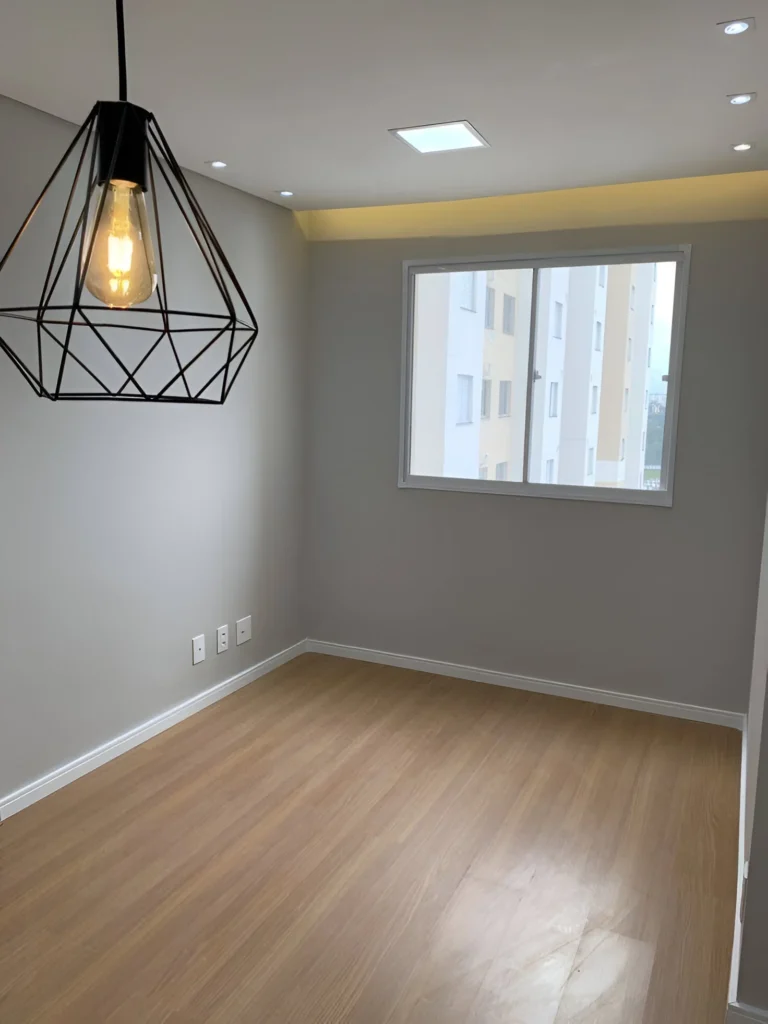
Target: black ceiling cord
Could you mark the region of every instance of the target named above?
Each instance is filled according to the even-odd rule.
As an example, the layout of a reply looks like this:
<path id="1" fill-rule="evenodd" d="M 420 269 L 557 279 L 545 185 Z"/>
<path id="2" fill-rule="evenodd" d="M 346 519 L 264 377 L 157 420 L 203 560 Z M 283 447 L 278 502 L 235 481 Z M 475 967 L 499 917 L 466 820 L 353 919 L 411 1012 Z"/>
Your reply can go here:
<path id="1" fill-rule="evenodd" d="M 117 37 L 118 41 L 119 86 L 119 99 L 124 102 L 127 101 L 127 81 L 126 58 L 124 14 L 124 5 L 123 0 L 116 0 Z"/>

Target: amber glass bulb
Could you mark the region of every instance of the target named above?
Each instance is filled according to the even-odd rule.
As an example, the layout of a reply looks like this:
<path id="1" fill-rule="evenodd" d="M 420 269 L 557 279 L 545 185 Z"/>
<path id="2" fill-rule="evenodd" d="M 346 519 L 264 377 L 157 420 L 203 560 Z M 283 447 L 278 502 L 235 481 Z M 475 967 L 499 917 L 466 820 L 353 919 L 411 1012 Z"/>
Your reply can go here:
<path id="1" fill-rule="evenodd" d="M 86 257 L 93 239 L 93 245 L 84 283 L 91 294 L 109 307 L 127 308 L 147 300 L 154 292 L 157 282 L 153 247 L 148 225 L 147 209 L 144 193 L 138 185 L 130 181 L 113 180 L 101 187 L 107 190 L 98 224 L 92 222 L 87 233 Z M 93 217 L 95 222 L 100 202 L 100 194 L 96 193 Z"/>

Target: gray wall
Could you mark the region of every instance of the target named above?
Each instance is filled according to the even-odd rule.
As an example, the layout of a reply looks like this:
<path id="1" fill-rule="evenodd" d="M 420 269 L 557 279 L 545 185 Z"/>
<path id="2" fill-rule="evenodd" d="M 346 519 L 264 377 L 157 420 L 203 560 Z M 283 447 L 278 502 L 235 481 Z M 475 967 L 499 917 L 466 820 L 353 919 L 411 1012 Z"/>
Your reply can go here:
<path id="1" fill-rule="evenodd" d="M 0 354 L 0 799 L 21 785 L 306 636 L 298 600 L 304 469 L 304 438 L 306 246 L 290 212 L 194 174 L 190 179 L 251 299 L 260 323 L 261 335 L 224 408 L 73 403 L 56 405 L 37 398 L 9 361 Z M 73 134 L 72 126 L 10 100 L 0 99 L 0 246 L 4 248 Z M 252 613 L 254 640 L 238 648 L 234 643 L 234 619 Z M 201 666 L 191 666 L 191 637 L 202 631 L 207 634 L 208 658 Z M 231 651 L 215 655 L 214 628 L 227 621 L 232 631 Z"/>
<path id="2" fill-rule="evenodd" d="M 565 232 L 508 237 L 323 243 L 311 246 L 311 508 L 307 618 L 310 637 L 741 712 L 747 708 L 768 464 L 768 322 L 764 268 L 768 260 L 768 222 Z M 401 490 L 397 488 L 402 301 L 401 260 L 685 242 L 693 244 L 678 440 L 675 503 L 672 509 L 490 495 Z"/>

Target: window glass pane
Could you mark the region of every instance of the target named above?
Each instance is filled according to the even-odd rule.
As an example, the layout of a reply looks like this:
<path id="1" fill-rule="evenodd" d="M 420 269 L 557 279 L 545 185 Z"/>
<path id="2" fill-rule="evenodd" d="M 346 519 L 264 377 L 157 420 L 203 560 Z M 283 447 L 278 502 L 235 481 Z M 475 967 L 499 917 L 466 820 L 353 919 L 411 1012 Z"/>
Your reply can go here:
<path id="1" fill-rule="evenodd" d="M 522 481 L 533 274 L 531 269 L 494 269 L 492 290 L 514 300 L 511 307 L 505 302 L 507 317 L 511 313 L 514 333 L 486 330 L 486 308 L 478 312 L 472 309 L 469 280 L 477 278 L 473 293 L 488 294 L 488 271 L 466 272 L 432 272 L 415 274 L 410 429 L 410 473 L 415 476 L 479 479 L 496 478 L 497 465 L 506 465 L 504 480 Z"/>
<path id="2" fill-rule="evenodd" d="M 604 289 L 600 284 L 600 266 L 547 267 L 539 272 L 528 480 L 532 482 L 631 489 L 659 489 L 660 482 L 667 385 L 669 366 L 676 269 L 675 262 L 609 264 Z M 596 344 L 596 324 L 602 324 L 600 348 Z M 633 345 L 643 358 L 631 359 Z M 559 402 L 559 414 L 553 414 L 554 402 Z"/>
<path id="3" fill-rule="evenodd" d="M 503 331 L 507 334 L 515 334 L 516 307 L 516 299 L 514 295 L 505 294 L 503 302 Z"/>
<path id="4" fill-rule="evenodd" d="M 457 416 L 456 420 L 457 424 L 471 424 L 472 420 L 473 398 L 473 390 L 474 380 L 472 376 L 460 373 L 457 377 Z"/>
<path id="5" fill-rule="evenodd" d="M 486 329 L 494 329 L 495 321 L 495 301 L 496 293 L 494 287 L 486 287 L 485 323 Z"/>
<path id="6" fill-rule="evenodd" d="M 491 401 L 492 381 L 489 379 L 483 379 L 482 383 L 481 404 L 481 416 L 484 418 L 489 418 L 491 414 Z"/>

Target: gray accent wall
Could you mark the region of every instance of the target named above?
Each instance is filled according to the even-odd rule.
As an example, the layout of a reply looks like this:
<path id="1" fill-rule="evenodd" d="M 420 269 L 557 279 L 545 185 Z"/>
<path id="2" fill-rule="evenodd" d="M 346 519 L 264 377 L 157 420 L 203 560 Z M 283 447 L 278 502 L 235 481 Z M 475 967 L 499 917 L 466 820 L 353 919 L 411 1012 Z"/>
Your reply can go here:
<path id="1" fill-rule="evenodd" d="M 306 244 L 290 212 L 193 173 L 191 183 L 251 299 L 261 326 L 260 336 L 226 406 L 217 408 L 49 402 L 38 399 L 5 356 L 0 354 L 0 797 L 307 636 L 299 605 L 304 466 Z M 0 247 L 3 251 L 73 134 L 72 125 L 0 97 Z M 235 619 L 253 615 L 253 641 L 237 648 L 234 642 Z M 206 633 L 207 661 L 192 668 L 191 637 Z M 215 655 L 215 628 L 230 624 L 230 652 Z M 173 260 L 174 239 L 166 240 L 166 260 Z M 187 301 L 195 302 L 194 280 Z M 172 141 L 173 124 L 163 126 Z"/>
<path id="2" fill-rule="evenodd" d="M 768 264 L 768 222 L 560 232 L 503 237 L 314 243 L 310 248 L 310 501 L 307 623 L 312 638 L 738 712 L 747 710 L 768 468 L 768 307 L 764 267 Z M 674 507 L 666 508 L 398 488 L 403 260 L 536 253 L 676 243 L 693 244 L 679 422 Z"/>

